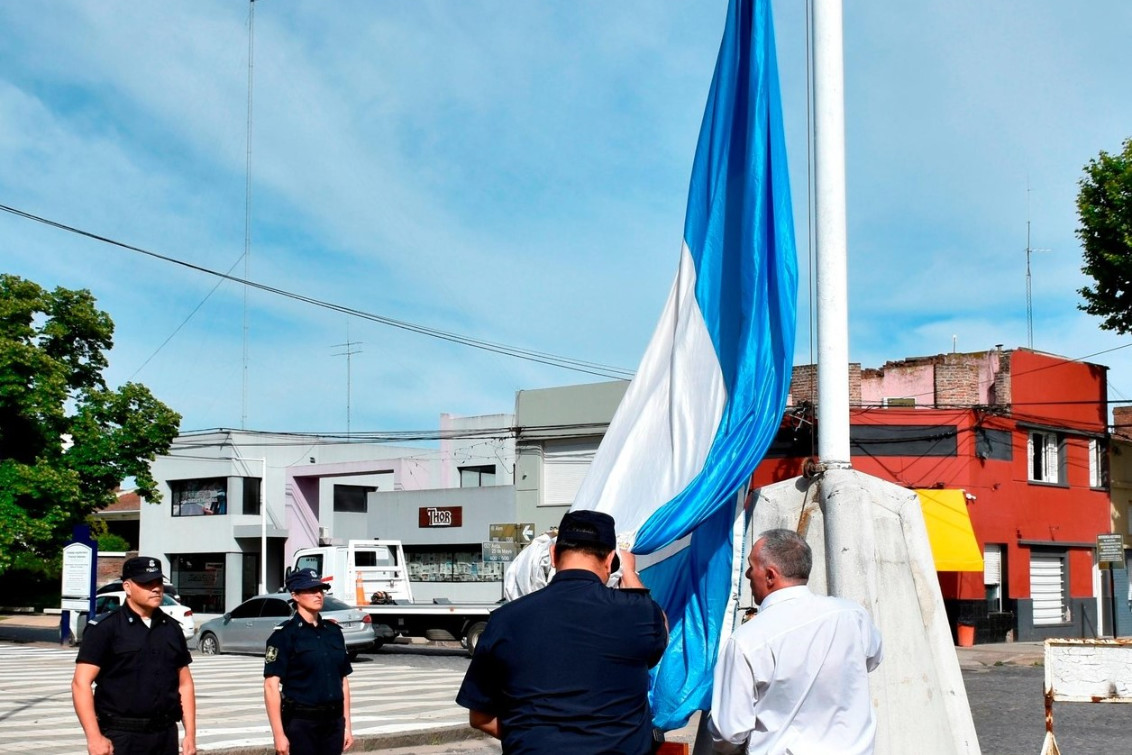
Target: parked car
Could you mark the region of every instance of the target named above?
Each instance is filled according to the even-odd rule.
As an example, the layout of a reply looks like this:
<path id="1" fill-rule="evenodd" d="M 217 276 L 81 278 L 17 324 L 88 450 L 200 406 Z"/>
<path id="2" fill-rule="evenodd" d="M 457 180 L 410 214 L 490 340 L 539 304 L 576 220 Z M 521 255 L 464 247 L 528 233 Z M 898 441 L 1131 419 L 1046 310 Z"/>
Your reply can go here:
<path id="1" fill-rule="evenodd" d="M 279 592 L 254 597 L 237 606 L 233 611 L 205 622 L 200 628 L 198 647 L 202 653 L 212 655 L 224 652 L 264 654 L 267 640 L 275 628 L 293 614 L 293 607 L 289 593 Z M 371 618 L 368 614 L 327 595 L 321 614 L 324 620 L 334 621 L 341 627 L 348 652 L 352 658 L 373 646 L 376 639 Z"/>
<path id="2" fill-rule="evenodd" d="M 191 639 L 195 633 L 195 620 L 191 609 L 175 600 L 167 591 L 163 596 L 161 607 L 162 612 L 177 621 L 186 640 Z M 120 608 L 126 600 L 126 595 L 120 583 L 112 583 L 96 591 L 95 615 L 100 616 Z M 76 642 L 80 642 L 87 623 L 85 613 L 80 617 L 78 612 L 71 612 L 71 632 Z"/>
<path id="3" fill-rule="evenodd" d="M 116 579 L 97 589 L 96 594 L 101 594 L 109 592 L 119 592 L 123 591 L 122 582 L 120 579 Z M 163 580 L 163 586 L 165 594 L 170 596 L 179 603 L 183 601 L 172 582 L 166 576 Z"/>

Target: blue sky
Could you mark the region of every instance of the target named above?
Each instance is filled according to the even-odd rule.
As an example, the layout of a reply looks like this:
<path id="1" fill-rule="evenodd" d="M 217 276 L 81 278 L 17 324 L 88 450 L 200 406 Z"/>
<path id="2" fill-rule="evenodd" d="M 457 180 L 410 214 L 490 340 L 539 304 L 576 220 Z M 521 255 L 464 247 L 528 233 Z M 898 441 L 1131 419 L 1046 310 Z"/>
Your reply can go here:
<path id="1" fill-rule="evenodd" d="M 690 166 L 726 10 L 726 0 L 413 2 L 260 0 L 256 4 L 250 279 L 335 304 L 487 340 L 632 369 L 644 350 L 676 269 Z M 960 1 L 948 3 L 845 3 L 851 359 L 869 366 L 908 356 L 1026 345 L 1025 254 L 1027 219 L 1031 220 L 1033 254 L 1034 346 L 1074 358 L 1131 344 L 1076 309 L 1082 277 L 1074 201 L 1083 164 L 1132 135 L 1130 2 Z M 52 1 L 0 5 L 0 203 L 205 267 L 243 275 L 249 6 L 237 0 L 122 4 Z M 512 410 L 515 390 L 591 381 L 592 376 L 468 349 L 254 290 L 248 292 L 248 429 L 342 432 L 346 426 L 346 331 L 353 342 L 350 425 L 353 431 L 435 428 L 439 413 L 478 414 Z M 243 289 L 215 278 L 0 213 L 0 268 L 50 287 L 89 288 L 118 326 L 107 379 L 141 381 L 184 416 L 183 430 L 241 426 Z M 806 182 L 806 100 L 803 2 L 774 1 L 802 275 L 796 362 L 810 362 Z M 1093 357 L 1109 367 L 1112 399 L 1132 399 L 1132 347 Z"/>

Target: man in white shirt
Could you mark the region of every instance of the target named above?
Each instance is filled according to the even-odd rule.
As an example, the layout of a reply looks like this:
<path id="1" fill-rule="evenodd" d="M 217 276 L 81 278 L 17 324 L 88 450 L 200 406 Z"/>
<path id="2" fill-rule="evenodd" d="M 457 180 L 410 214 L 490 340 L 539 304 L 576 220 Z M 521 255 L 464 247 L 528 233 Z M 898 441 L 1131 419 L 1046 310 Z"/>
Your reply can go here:
<path id="1" fill-rule="evenodd" d="M 709 726 L 716 752 L 773 755 L 829 753 L 866 755 L 873 752 L 876 726 L 866 675 L 880 664 L 883 642 L 877 628 L 863 607 L 849 600 L 813 594 L 806 585 L 812 565 L 812 550 L 800 536 L 790 530 L 778 529 L 762 533 L 751 550 L 746 574 L 760 608 L 756 616 L 738 628 L 723 647 L 717 663 Z"/>

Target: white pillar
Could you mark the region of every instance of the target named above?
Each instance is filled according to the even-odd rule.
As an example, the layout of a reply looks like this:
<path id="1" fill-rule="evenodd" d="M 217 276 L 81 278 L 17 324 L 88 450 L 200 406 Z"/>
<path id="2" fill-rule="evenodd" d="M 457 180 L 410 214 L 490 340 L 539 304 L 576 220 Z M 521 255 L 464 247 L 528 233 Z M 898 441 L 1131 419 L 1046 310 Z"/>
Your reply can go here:
<path id="1" fill-rule="evenodd" d="M 849 411 L 846 202 L 842 20 L 842 0 L 815 0 L 813 14 L 814 42 L 813 46 L 814 68 L 815 158 L 817 301 L 819 459 L 826 467 L 846 468 L 850 466 L 849 435 Z"/>

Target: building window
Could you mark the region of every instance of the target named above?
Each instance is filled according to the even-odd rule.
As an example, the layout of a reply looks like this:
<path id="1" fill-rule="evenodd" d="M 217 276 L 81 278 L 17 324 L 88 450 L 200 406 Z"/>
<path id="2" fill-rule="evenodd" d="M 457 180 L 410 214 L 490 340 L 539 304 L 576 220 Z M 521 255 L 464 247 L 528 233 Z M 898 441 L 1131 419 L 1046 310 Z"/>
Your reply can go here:
<path id="1" fill-rule="evenodd" d="M 210 478 L 208 479 L 170 480 L 169 484 L 172 494 L 172 516 L 177 517 L 208 515 L 227 515 L 226 497 L 227 493 L 227 478 Z"/>
<path id="2" fill-rule="evenodd" d="M 1089 439 L 1089 470 L 1090 488 L 1108 488 L 1108 470 L 1106 449 L 1104 443 L 1098 439 Z"/>
<path id="3" fill-rule="evenodd" d="M 495 465 L 481 465 L 475 466 L 459 467 L 460 479 L 460 487 L 480 487 L 495 486 Z"/>
<path id="4" fill-rule="evenodd" d="M 242 510 L 244 515 L 253 515 L 257 516 L 261 514 L 262 491 L 262 482 L 260 478 L 243 477 L 242 480 Z"/>
<path id="5" fill-rule="evenodd" d="M 1028 438 L 1029 481 L 1058 484 L 1063 481 L 1062 464 L 1064 455 L 1062 439 L 1056 433 L 1044 431 L 1030 431 Z"/>
<path id="6" fill-rule="evenodd" d="M 583 440 L 562 440 L 546 441 L 543 450 L 543 487 L 541 506 L 568 506 L 572 504 L 593 460 L 599 443 L 599 439 L 587 439 Z"/>
<path id="7" fill-rule="evenodd" d="M 1003 612 L 1003 573 L 1002 564 L 1004 547 L 999 544 L 985 544 L 984 549 L 984 581 L 988 612 L 994 613 Z"/>
<path id="8" fill-rule="evenodd" d="M 1034 626 L 1065 624 L 1071 620 L 1070 610 L 1066 600 L 1066 553 L 1062 551 L 1031 551 L 1030 587 L 1033 615 Z"/>
<path id="9" fill-rule="evenodd" d="M 333 495 L 333 511 L 344 513 L 366 513 L 368 509 L 367 504 L 367 497 L 370 492 L 376 492 L 376 487 L 348 485 L 335 485 Z"/>

